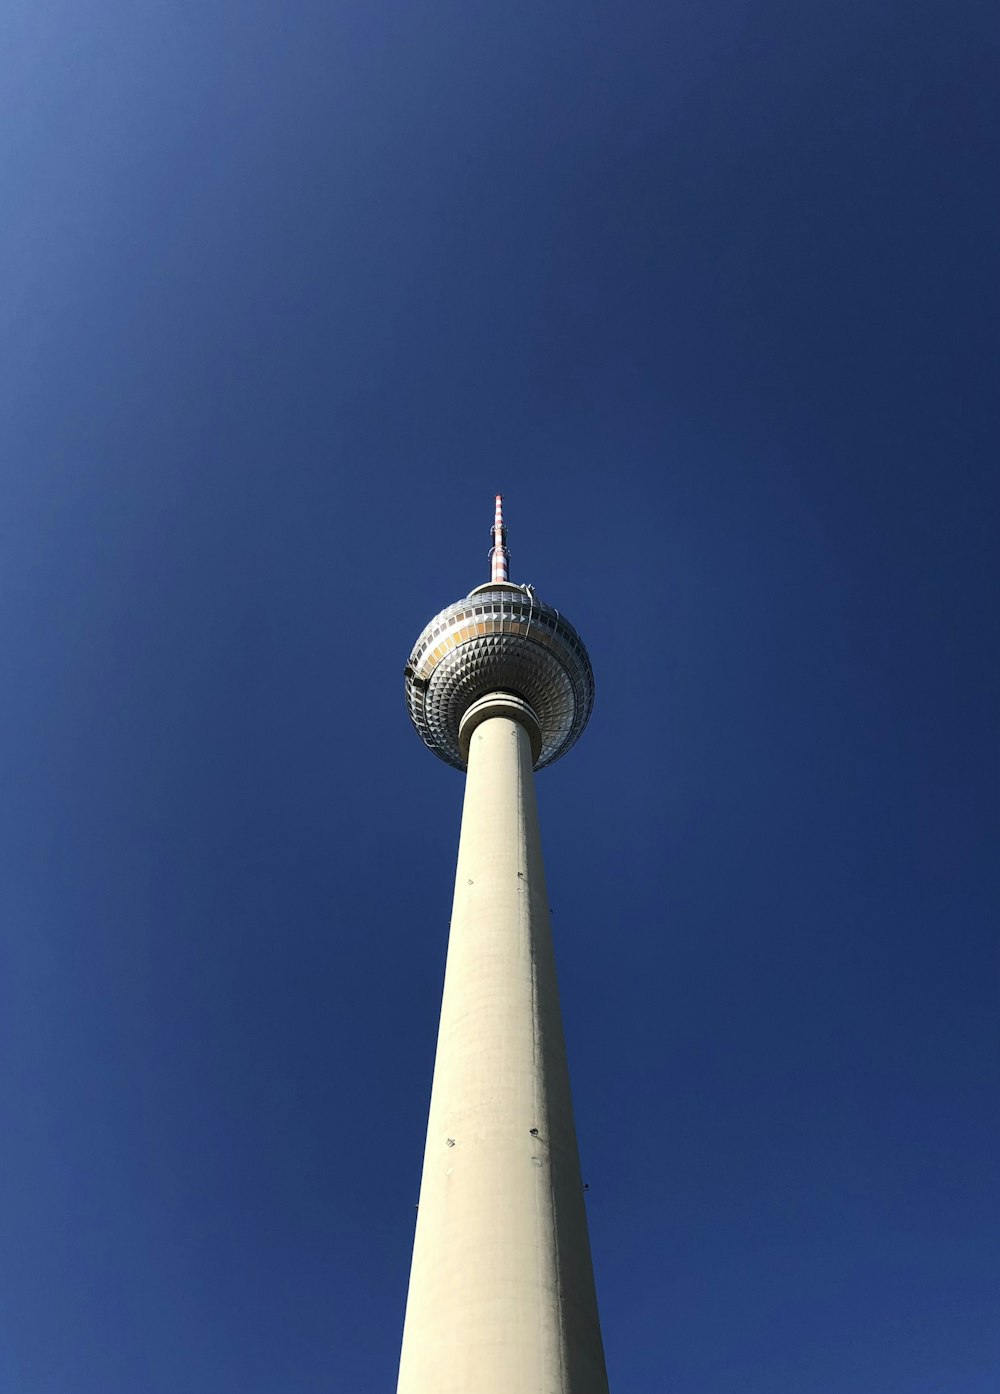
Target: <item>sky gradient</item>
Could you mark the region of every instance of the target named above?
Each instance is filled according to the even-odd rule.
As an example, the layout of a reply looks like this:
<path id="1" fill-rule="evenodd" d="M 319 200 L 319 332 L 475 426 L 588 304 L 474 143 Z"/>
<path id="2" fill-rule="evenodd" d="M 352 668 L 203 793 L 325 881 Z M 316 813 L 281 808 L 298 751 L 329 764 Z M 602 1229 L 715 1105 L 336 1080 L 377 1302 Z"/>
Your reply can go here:
<path id="1" fill-rule="evenodd" d="M 590 648 L 599 691 L 591 727 L 567 759 L 539 776 L 539 799 L 598 1287 L 613 1394 L 994 1394 L 1000 1381 L 997 1120 L 997 240 L 998 22 L 986 3 L 822 4 L 815 0 L 509 5 L 13 0 L 1 21 L 0 632 L 5 671 L 0 749 L 0 1135 L 0 1394 L 381 1394 L 394 1389 L 457 845 L 462 779 L 423 749 L 404 712 L 401 668 L 431 615 L 487 578 L 493 493 L 505 493 L 513 576 L 567 613 Z"/>

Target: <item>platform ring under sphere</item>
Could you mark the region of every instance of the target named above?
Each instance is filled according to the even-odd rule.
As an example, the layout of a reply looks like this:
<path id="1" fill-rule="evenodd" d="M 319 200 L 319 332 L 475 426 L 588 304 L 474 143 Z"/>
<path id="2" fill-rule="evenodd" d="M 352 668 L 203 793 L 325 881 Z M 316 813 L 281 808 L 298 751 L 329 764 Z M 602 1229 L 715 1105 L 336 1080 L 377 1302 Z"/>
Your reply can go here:
<path id="1" fill-rule="evenodd" d="M 527 702 L 536 715 L 542 732 L 541 750 L 534 767 L 540 770 L 562 756 L 576 742 L 589 720 L 594 700 L 594 680 L 589 656 L 576 630 L 557 610 L 539 600 L 529 588 L 493 581 L 444 609 L 428 624 L 416 642 L 405 669 L 406 697 L 411 718 L 423 741 L 442 759 L 462 771 L 467 767 L 459 746 L 459 728 L 463 715 L 471 704 L 492 691 L 510 692 Z"/>

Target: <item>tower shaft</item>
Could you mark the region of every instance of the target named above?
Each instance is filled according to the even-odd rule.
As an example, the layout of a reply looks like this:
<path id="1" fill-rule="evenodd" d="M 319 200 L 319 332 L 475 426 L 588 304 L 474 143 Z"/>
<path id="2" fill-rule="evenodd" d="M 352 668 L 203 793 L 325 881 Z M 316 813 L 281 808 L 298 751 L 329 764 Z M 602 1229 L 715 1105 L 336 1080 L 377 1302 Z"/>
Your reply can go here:
<path id="1" fill-rule="evenodd" d="M 534 789 L 532 735 L 502 694 L 493 694 L 469 737 L 468 768 L 448 956 L 397 1394 L 608 1394 L 567 1068 Z"/>

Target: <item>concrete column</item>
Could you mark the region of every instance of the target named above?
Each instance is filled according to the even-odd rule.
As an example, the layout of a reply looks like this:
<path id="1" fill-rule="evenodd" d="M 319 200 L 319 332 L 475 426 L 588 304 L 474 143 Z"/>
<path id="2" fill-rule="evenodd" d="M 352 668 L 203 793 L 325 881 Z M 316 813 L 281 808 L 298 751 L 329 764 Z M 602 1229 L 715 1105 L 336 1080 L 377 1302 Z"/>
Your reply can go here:
<path id="1" fill-rule="evenodd" d="M 534 713 L 517 699 L 494 693 L 467 715 L 468 768 L 451 930 L 397 1394 L 608 1394 L 562 1029 L 533 781 Z"/>

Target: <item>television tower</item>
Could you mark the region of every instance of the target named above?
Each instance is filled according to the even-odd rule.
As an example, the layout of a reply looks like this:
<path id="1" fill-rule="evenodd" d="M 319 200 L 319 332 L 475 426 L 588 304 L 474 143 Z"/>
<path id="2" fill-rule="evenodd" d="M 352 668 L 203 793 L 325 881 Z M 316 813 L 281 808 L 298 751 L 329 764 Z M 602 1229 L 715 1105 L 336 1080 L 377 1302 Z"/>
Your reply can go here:
<path id="1" fill-rule="evenodd" d="M 512 584 L 500 495 L 496 497 L 490 580 L 439 613 L 421 633 L 405 668 L 407 702 L 413 723 L 425 743 L 444 761 L 467 773 L 449 944 L 397 1394 L 604 1394 L 608 1392 L 559 1002 L 532 771 L 550 765 L 575 743 L 590 718 L 595 690 L 590 660 L 581 639 L 559 611 L 537 599 L 531 587 Z"/>

